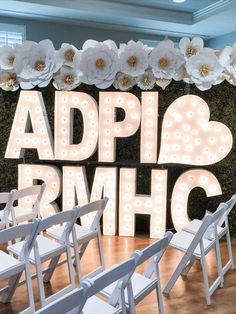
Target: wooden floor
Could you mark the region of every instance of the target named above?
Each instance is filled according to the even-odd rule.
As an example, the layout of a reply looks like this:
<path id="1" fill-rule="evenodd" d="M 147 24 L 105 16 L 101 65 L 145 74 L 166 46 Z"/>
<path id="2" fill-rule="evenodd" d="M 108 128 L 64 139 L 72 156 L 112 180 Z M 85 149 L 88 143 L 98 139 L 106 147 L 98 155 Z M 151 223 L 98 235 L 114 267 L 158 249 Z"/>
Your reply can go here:
<path id="1" fill-rule="evenodd" d="M 186 281 L 180 278 L 172 289 L 169 297 L 163 296 L 164 304 L 165 314 L 202 314 L 206 313 L 223 314 L 236 314 L 236 271 L 230 270 L 225 277 L 224 287 L 217 289 L 212 298 L 212 305 L 207 307 L 203 287 L 203 279 L 200 264 L 196 263 L 191 270 Z M 135 238 L 127 237 L 103 236 L 103 240 L 105 255 L 106 266 L 108 267 L 115 263 L 120 262 L 128 258 L 135 249 L 142 249 L 155 240 L 140 236 Z M 161 275 L 161 281 L 162 287 L 164 287 L 180 259 L 181 255 L 172 249 L 168 249 L 163 258 L 160 265 Z M 0 314 L 17 313 L 22 310 L 27 306 L 27 298 L 25 286 L 20 286 L 16 291 L 11 303 L 6 305 L 0 303 Z M 65 265 L 58 267 L 52 279 L 50 284 L 45 285 L 47 294 L 53 293 L 59 290 L 67 284 L 67 270 Z M 147 314 L 158 313 L 155 292 L 154 292 L 137 306 L 137 313 L 142 314 Z M 97 258 L 96 243 L 92 243 L 83 258 L 82 263 L 82 267 L 85 273 L 90 271 L 97 263 Z M 210 253 L 207 259 L 211 283 L 214 280 L 216 273 L 215 255 Z M 39 301 L 37 285 L 37 279 L 33 280 L 35 302 L 38 309 L 40 305 Z M 226 244 L 224 240 L 221 243 L 222 256 L 226 256 Z M 232 239 L 235 262 L 236 260 L 236 239 Z M 62 313 L 54 313 L 57 314 L 64 314 Z"/>

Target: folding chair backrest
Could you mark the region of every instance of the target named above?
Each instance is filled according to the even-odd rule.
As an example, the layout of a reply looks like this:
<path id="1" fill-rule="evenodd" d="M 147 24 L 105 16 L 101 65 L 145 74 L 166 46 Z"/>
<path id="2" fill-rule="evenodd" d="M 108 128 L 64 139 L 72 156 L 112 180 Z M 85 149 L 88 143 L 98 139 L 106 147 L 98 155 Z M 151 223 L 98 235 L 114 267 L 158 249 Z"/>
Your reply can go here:
<path id="1" fill-rule="evenodd" d="M 219 227 L 220 225 L 221 227 L 227 218 L 229 214 L 233 208 L 236 202 L 236 194 L 235 194 L 226 202 L 227 208 L 227 209 L 225 213 L 219 221 L 218 223 Z"/>
<path id="2" fill-rule="evenodd" d="M 211 214 L 206 214 L 202 221 L 202 223 L 195 235 L 190 245 L 189 244 L 188 253 L 190 255 L 192 255 L 197 246 L 201 241 L 204 238 L 209 238 L 209 229 L 212 236 L 212 228 L 213 224 L 216 225 L 218 221 L 222 216 L 224 213 L 226 209 L 226 204 L 222 203 L 221 202 L 220 207 L 215 213 Z M 210 230 L 209 228 L 210 226 Z"/>
<path id="3" fill-rule="evenodd" d="M 80 207 L 77 218 L 81 217 L 87 214 L 97 211 L 91 225 L 90 229 L 94 230 L 96 229 L 100 219 L 102 215 L 108 201 L 108 197 L 104 197 L 103 199 L 92 202 Z"/>
<path id="4" fill-rule="evenodd" d="M 37 195 L 40 193 L 41 189 L 41 185 L 35 185 L 28 187 L 18 190 L 15 191 L 14 201 L 15 200 L 17 200 L 28 196 Z M 45 184 L 42 185 L 45 186 Z"/>
<path id="5" fill-rule="evenodd" d="M 213 216 L 213 223 L 215 231 L 215 237 L 217 233 L 217 224 L 218 226 L 221 219 L 225 219 L 225 215 L 227 212 L 228 207 L 226 203 L 220 203 L 219 207 L 218 207 L 217 211 L 212 214 Z"/>
<path id="6" fill-rule="evenodd" d="M 214 225 L 219 225 L 221 219 L 225 220 L 225 215 L 227 211 L 227 207 L 228 207 L 226 203 L 220 203 L 217 208 L 215 212 L 213 213 L 212 213 L 214 221 Z M 212 230 L 214 226 L 213 225 L 210 225 L 206 231 L 204 235 L 204 238 L 210 239 L 213 235 L 213 231 Z M 221 209 L 224 208 L 224 210 Z"/>
<path id="7" fill-rule="evenodd" d="M 65 211 L 58 213 L 47 218 L 41 220 L 40 223 L 39 232 L 43 231 L 52 227 L 59 224 L 68 223 L 71 227 L 69 231 L 67 227 L 68 232 L 70 232 L 73 226 L 73 224 L 71 224 L 71 221 L 75 220 L 77 212 L 75 207 L 73 210 Z M 65 227 L 66 229 L 66 226 Z"/>
<path id="8" fill-rule="evenodd" d="M 62 297 L 58 300 L 57 300 L 37 311 L 36 313 L 39 314 L 66 313 L 72 310 L 77 307 L 82 303 L 84 305 L 86 301 L 85 292 L 83 288 L 81 287 L 82 288 L 77 288 Z"/>
<path id="9" fill-rule="evenodd" d="M 4 192 L 0 193 L 0 204 L 6 204 L 3 210 L 4 210 L 3 221 L 4 222 L 6 222 L 6 220 L 10 212 L 12 205 L 14 201 L 14 192 L 13 190 L 9 192 Z"/>
<path id="10" fill-rule="evenodd" d="M 128 284 L 130 279 L 135 269 L 136 265 L 134 257 L 118 265 L 114 265 L 109 269 L 101 273 L 95 277 L 86 279 L 81 282 L 81 286 L 87 291 L 87 298 L 88 298 L 96 294 L 100 291 L 114 282 L 118 281 L 117 282 L 112 294 L 109 299 L 109 304 L 115 306 L 120 299 L 120 293 L 124 293 L 124 290 Z M 82 307 L 81 305 L 80 309 L 81 311 Z"/>
<path id="11" fill-rule="evenodd" d="M 163 238 L 153 243 L 147 247 L 142 250 L 142 254 L 139 259 L 137 263 L 137 267 L 138 266 L 147 260 L 152 257 L 158 256 L 159 260 L 160 259 L 168 245 L 173 235 L 172 232 L 166 232 Z"/>
<path id="12" fill-rule="evenodd" d="M 117 265 L 112 266 L 111 268 L 103 272 L 97 276 L 93 278 L 89 278 L 84 280 L 85 282 L 88 280 L 93 283 L 91 288 L 88 294 L 88 298 L 89 297 L 96 294 L 100 291 L 114 282 L 118 280 L 123 280 L 127 274 L 129 274 L 133 272 L 135 267 L 135 261 L 132 257 L 130 259 Z M 81 286 L 83 286 L 83 282 L 82 281 Z"/>
<path id="13" fill-rule="evenodd" d="M 39 224 L 39 220 L 37 219 L 36 218 L 33 222 L 26 224 L 17 225 L 7 229 L 0 231 L 0 244 L 4 243 L 9 242 L 18 238 L 25 238 L 25 241 L 21 251 L 20 257 L 21 261 L 22 259 L 25 254 L 29 255 L 31 249 L 31 245 L 34 240 L 36 237 Z"/>
<path id="14" fill-rule="evenodd" d="M 38 209 L 39 204 L 41 200 L 43 193 L 45 189 L 46 185 L 44 182 L 42 185 L 35 185 L 18 190 L 14 190 L 14 201 L 19 200 L 23 198 L 28 197 L 35 195 L 36 197 L 36 199 L 34 200 L 33 211 L 36 207 Z"/>
<path id="15" fill-rule="evenodd" d="M 201 240 L 204 236 L 206 232 L 210 225 L 211 226 L 212 226 L 213 220 L 213 215 L 211 214 L 206 214 L 203 219 L 202 222 L 202 223 L 195 235 L 191 243 L 188 248 L 188 254 L 191 255 L 192 255 L 197 246 L 200 242 Z M 205 236 L 206 238 L 209 236 Z"/>

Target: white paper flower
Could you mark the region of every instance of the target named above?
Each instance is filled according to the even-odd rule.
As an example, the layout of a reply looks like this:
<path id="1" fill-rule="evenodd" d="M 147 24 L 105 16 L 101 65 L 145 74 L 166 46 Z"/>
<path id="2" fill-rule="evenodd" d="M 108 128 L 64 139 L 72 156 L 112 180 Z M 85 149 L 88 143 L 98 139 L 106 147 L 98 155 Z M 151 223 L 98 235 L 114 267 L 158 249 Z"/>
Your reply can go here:
<path id="1" fill-rule="evenodd" d="M 152 50 L 149 56 L 149 64 L 151 67 L 154 74 L 157 79 L 172 79 L 176 77 L 174 76 L 178 76 L 178 74 L 181 68 L 185 63 L 185 59 L 178 49 L 174 48 L 174 44 L 171 40 L 166 40 L 160 43 L 159 43 L 157 47 Z"/>
<path id="2" fill-rule="evenodd" d="M 189 38 L 185 37 L 181 39 L 179 43 L 180 50 L 185 57 L 187 59 L 199 53 L 203 47 L 204 45 L 204 43 L 202 39 L 198 37 L 196 37 L 191 40 Z"/>
<path id="3" fill-rule="evenodd" d="M 228 82 L 234 85 L 236 85 L 236 42 L 232 47 L 228 46 L 224 48 L 222 52 L 220 53 L 219 60 L 220 64 L 223 66 L 225 74 L 227 74 L 225 76 Z"/>
<path id="4" fill-rule="evenodd" d="M 4 46 L 0 47 L 0 65 L 1 69 L 6 70 L 13 70 L 13 65 L 15 57 L 16 52 L 18 45 L 13 46 L 15 47 L 8 46 Z"/>
<path id="5" fill-rule="evenodd" d="M 199 54 L 191 57 L 187 60 L 186 65 L 186 70 L 189 76 L 190 82 L 195 83 L 198 88 L 203 91 L 211 88 L 212 85 L 216 85 L 222 82 L 224 79 L 222 72 L 223 69 L 218 60 L 213 50 L 209 48 L 203 48 Z"/>
<path id="6" fill-rule="evenodd" d="M 76 87 L 80 85 L 80 82 L 78 74 L 73 68 L 66 66 L 62 66 L 62 68 L 55 74 L 53 78 L 54 78 L 53 84 L 56 89 L 61 90 L 72 90 L 76 88 Z"/>
<path id="7" fill-rule="evenodd" d="M 0 72 L 0 86 L 3 90 L 8 91 L 14 91 L 18 89 L 19 88 L 19 84 L 16 73 L 8 71 L 3 70 L 1 71 Z"/>
<path id="8" fill-rule="evenodd" d="M 156 80 L 151 70 L 147 70 L 141 75 L 136 78 L 136 80 L 138 87 L 142 90 L 150 90 L 154 87 Z"/>
<path id="9" fill-rule="evenodd" d="M 128 75 L 124 73 L 118 73 L 114 82 L 113 85 L 116 89 L 118 89 L 122 91 L 126 91 L 132 89 L 132 88 L 136 83 L 135 79 L 130 75 Z"/>
<path id="10" fill-rule="evenodd" d="M 115 78 L 116 74 L 118 70 L 118 53 L 117 48 L 114 42 L 110 41 L 98 42 L 91 40 L 89 40 L 84 43 L 82 51 L 76 56 L 76 65 L 82 73 L 80 78 L 82 82 L 89 85 L 94 84 L 99 88 L 104 89 L 109 87 L 113 82 Z"/>
<path id="11" fill-rule="evenodd" d="M 120 49 L 119 53 L 120 59 L 120 71 L 127 74 L 132 76 L 135 77 L 144 73 L 144 72 L 148 66 L 148 52 L 146 48 L 142 42 L 138 41 L 137 43 L 131 40 L 127 43 L 129 44 L 124 44 L 120 45 Z"/>
<path id="12" fill-rule="evenodd" d="M 16 72 L 20 79 L 20 86 L 24 89 L 28 89 L 32 88 L 37 85 L 40 87 L 44 87 L 48 85 L 53 75 L 53 73 L 57 72 L 61 65 L 61 60 L 57 59 L 56 56 L 54 47 L 51 41 L 46 39 L 38 43 L 33 42 L 29 41 L 24 42 L 21 47 L 17 51 L 13 65 Z"/>
<path id="13" fill-rule="evenodd" d="M 77 48 L 72 45 L 67 43 L 63 43 L 61 46 L 61 47 L 56 53 L 58 59 L 59 57 L 59 59 L 63 65 L 71 66 L 72 68 L 73 64 L 73 60 L 75 55 L 78 51 Z"/>

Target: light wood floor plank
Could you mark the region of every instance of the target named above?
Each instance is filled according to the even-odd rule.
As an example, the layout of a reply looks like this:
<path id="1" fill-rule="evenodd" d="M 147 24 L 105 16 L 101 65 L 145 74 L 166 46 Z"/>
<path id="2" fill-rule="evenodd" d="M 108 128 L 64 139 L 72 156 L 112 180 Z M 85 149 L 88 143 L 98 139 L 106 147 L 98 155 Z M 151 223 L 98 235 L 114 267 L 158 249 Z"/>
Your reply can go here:
<path id="1" fill-rule="evenodd" d="M 165 314 L 208 314 L 212 313 L 217 314 L 236 314 L 236 271 L 230 270 L 225 277 L 224 287 L 216 290 L 212 297 L 212 305 L 207 307 L 204 294 L 202 273 L 200 264 L 196 264 L 192 268 L 186 281 L 181 278 L 176 283 L 171 292 L 169 297 L 164 297 L 164 304 Z M 141 249 L 153 242 L 155 240 L 140 236 L 133 238 L 131 237 L 103 236 L 103 240 L 105 255 L 106 266 L 108 267 L 115 263 L 120 262 L 129 257 L 135 249 Z M 182 255 L 172 249 L 168 249 L 162 260 L 160 267 L 161 273 L 161 280 L 162 288 L 166 284 Z M 11 303 L 6 305 L 0 304 L 0 314 L 4 314 L 17 313 L 26 307 L 27 298 L 25 286 L 21 286 L 17 290 L 13 298 Z M 65 265 L 58 267 L 54 275 L 50 284 L 45 285 L 47 294 L 57 291 L 64 287 L 67 282 L 67 270 Z M 158 313 L 155 292 L 154 292 L 137 306 L 137 314 L 151 314 Z M 90 271 L 97 263 L 97 252 L 95 246 L 95 242 L 91 244 L 82 260 L 82 267 L 85 273 Z M 207 259 L 210 277 L 210 280 L 214 280 L 216 273 L 215 255 L 210 253 Z M 33 280 L 34 294 L 37 308 L 40 307 L 38 294 L 37 281 Z M 221 249 L 224 257 L 226 253 L 226 242 L 221 240 Z M 236 239 L 232 239 L 233 245 L 234 258 L 236 262 Z M 64 314 L 62 313 L 54 313 L 57 314 Z"/>

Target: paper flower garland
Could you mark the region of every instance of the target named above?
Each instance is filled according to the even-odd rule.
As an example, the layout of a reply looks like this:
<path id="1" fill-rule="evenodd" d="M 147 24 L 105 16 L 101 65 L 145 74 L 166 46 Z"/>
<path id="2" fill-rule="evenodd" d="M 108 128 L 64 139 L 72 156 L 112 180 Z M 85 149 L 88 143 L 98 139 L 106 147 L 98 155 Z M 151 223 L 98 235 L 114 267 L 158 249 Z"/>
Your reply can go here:
<path id="1" fill-rule="evenodd" d="M 166 39 L 158 44 L 156 48 L 152 49 L 139 42 L 130 41 L 126 44 L 120 44 L 119 49 L 111 39 L 100 43 L 94 40 L 87 40 L 81 50 L 68 43 L 63 43 L 57 52 L 49 39 L 38 42 L 26 41 L 21 45 L 0 47 L 0 88 L 9 91 L 15 91 L 20 87 L 24 89 L 31 89 L 36 86 L 43 87 L 47 86 L 52 79 L 54 87 L 59 90 L 73 90 L 82 83 L 96 86 L 101 89 L 105 89 L 112 85 L 118 90 L 126 91 L 137 85 L 142 90 L 151 90 L 156 84 L 163 89 L 170 84 L 172 80 L 182 80 L 190 84 L 195 84 L 197 88 L 203 91 L 211 88 L 226 79 L 231 85 L 236 85 L 236 43 L 231 47 L 227 46 L 221 51 L 215 51 L 209 48 L 205 48 L 202 38 L 182 38 L 177 49 L 171 40 Z"/>

